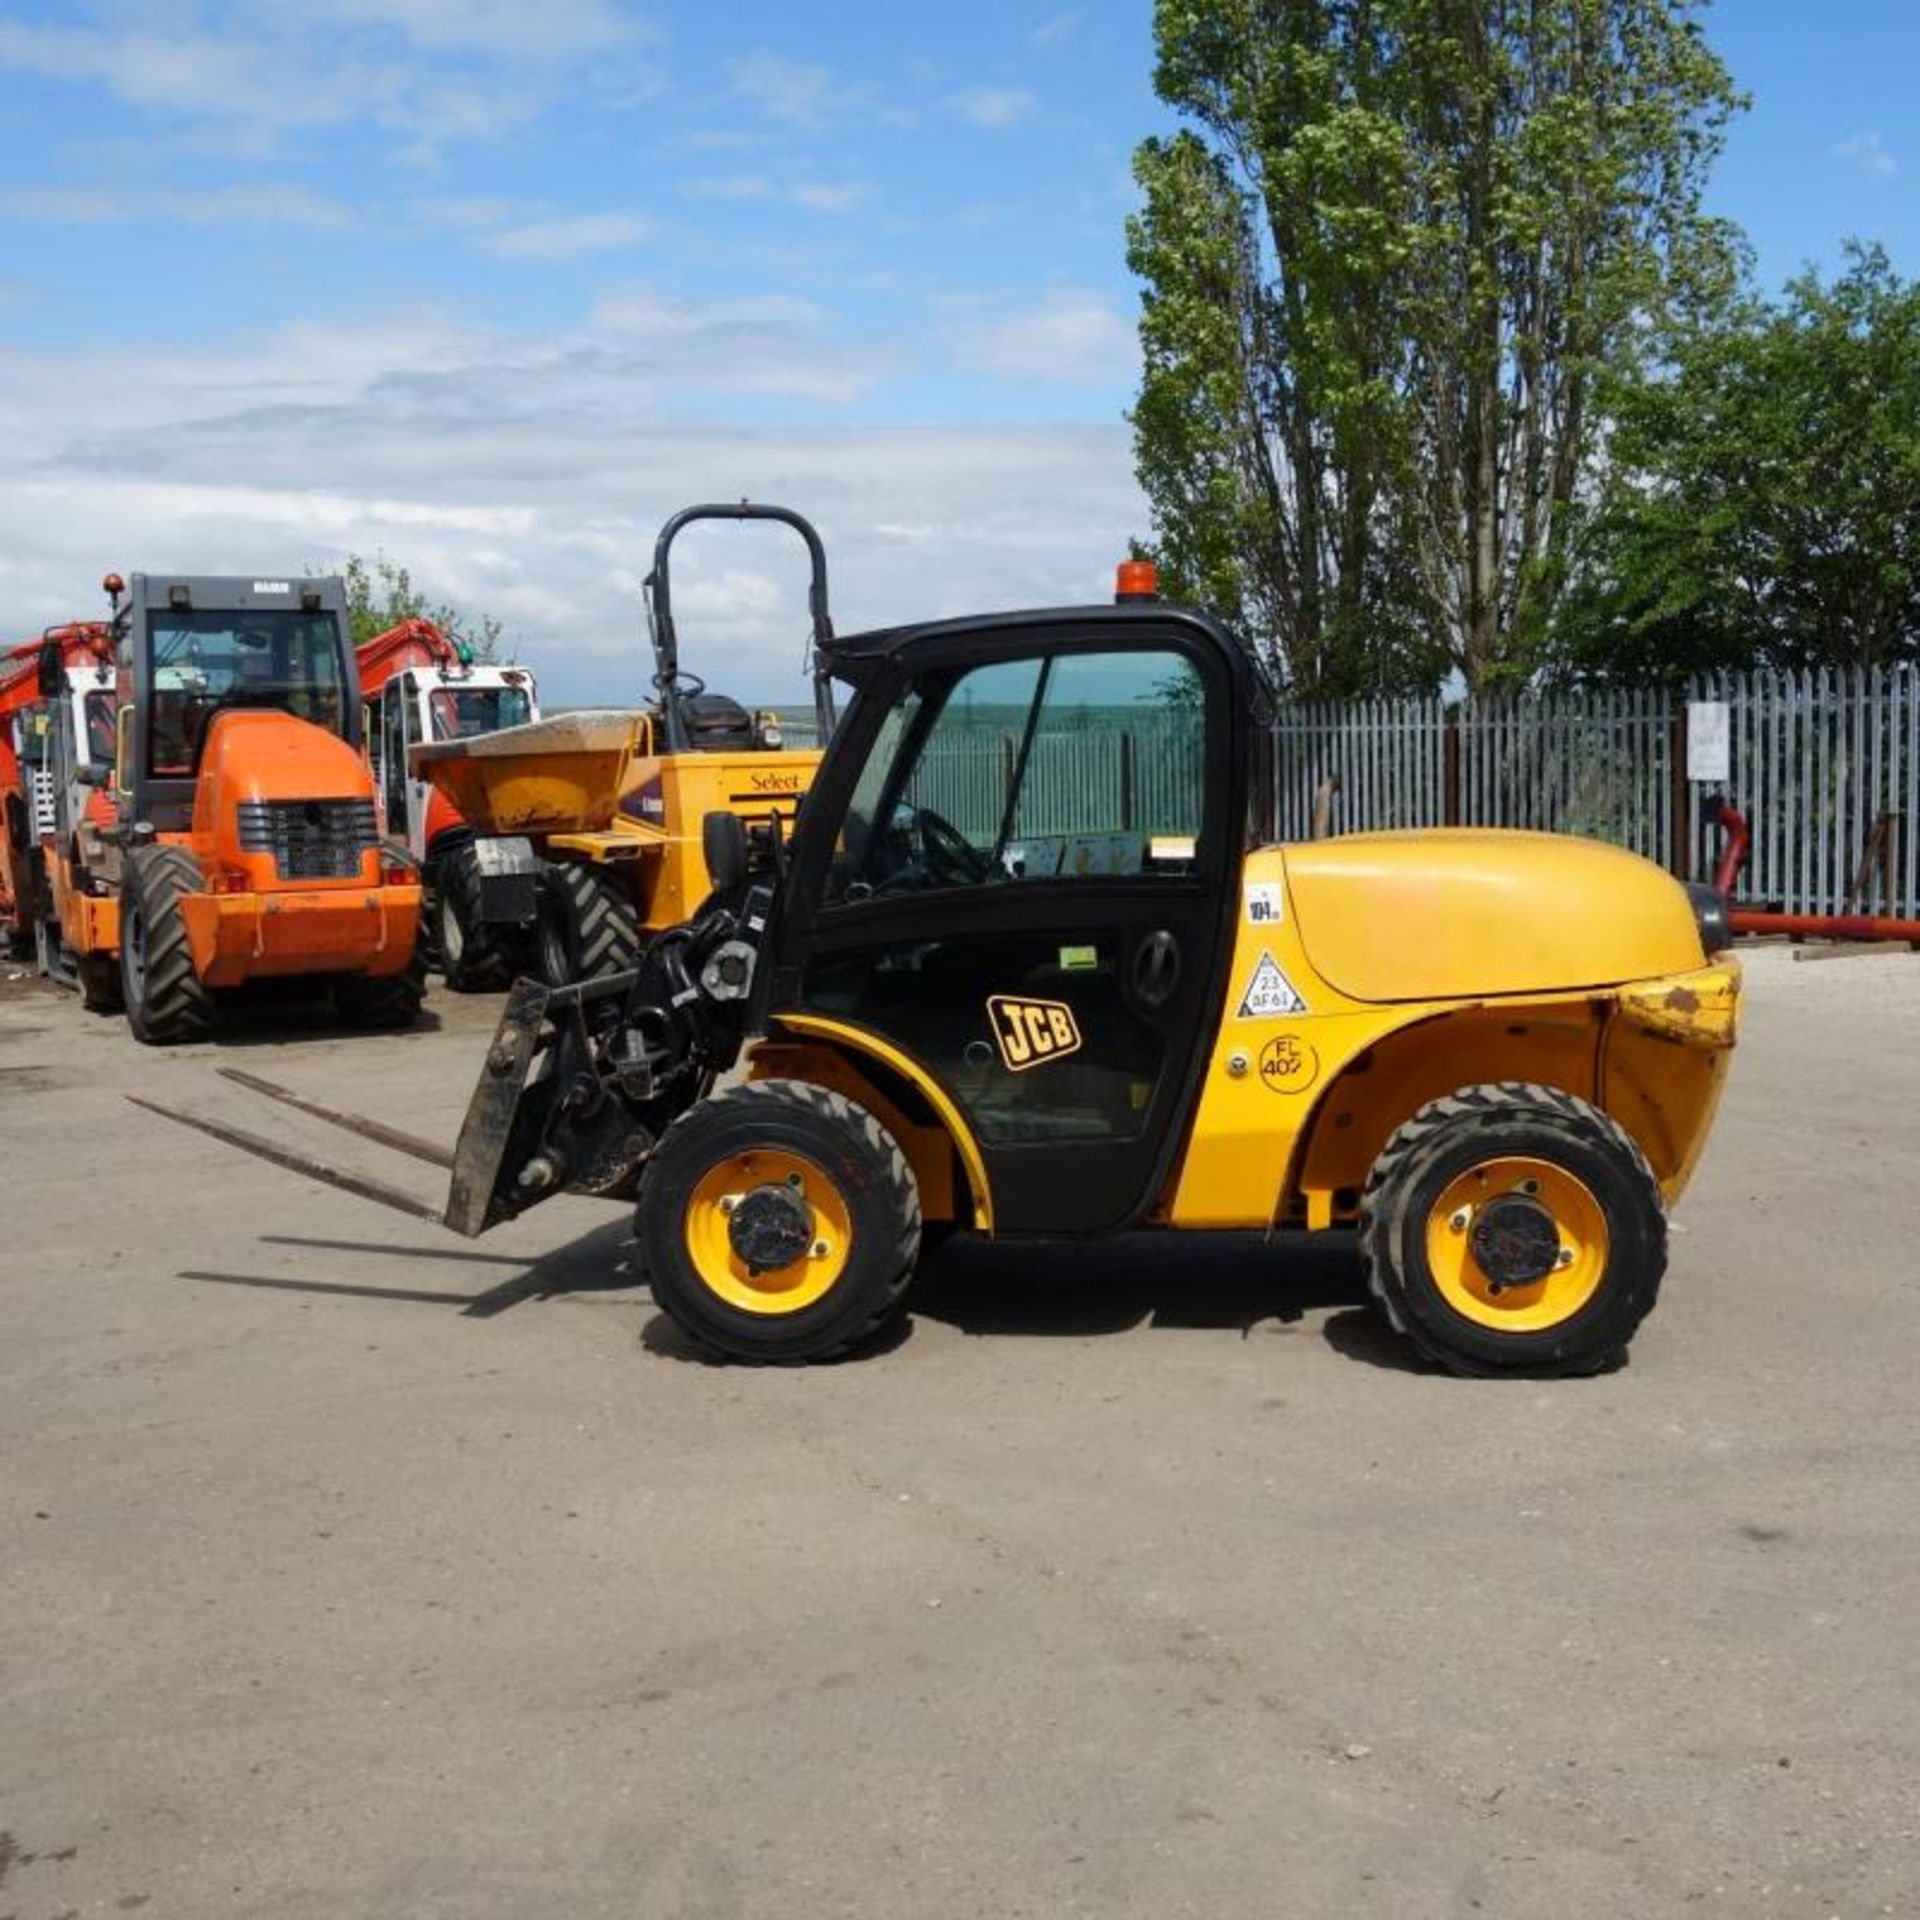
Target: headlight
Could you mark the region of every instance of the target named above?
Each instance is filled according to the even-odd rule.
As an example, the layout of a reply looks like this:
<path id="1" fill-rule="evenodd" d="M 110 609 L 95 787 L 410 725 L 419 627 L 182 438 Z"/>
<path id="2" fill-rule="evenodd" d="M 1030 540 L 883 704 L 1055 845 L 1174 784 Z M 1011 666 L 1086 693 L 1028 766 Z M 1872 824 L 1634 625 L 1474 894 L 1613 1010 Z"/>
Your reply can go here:
<path id="1" fill-rule="evenodd" d="M 1689 883 L 1687 889 L 1705 954 L 1710 958 L 1729 950 L 1733 944 L 1727 897 L 1716 888 L 1702 883 Z"/>

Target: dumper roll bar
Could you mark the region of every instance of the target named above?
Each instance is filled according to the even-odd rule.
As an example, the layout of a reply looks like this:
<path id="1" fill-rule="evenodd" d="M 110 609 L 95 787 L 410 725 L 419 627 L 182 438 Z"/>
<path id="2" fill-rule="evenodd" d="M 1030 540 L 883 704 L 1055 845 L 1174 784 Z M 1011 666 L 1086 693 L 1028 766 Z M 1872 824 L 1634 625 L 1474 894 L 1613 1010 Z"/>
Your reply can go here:
<path id="1" fill-rule="evenodd" d="M 654 685 L 660 694 L 667 747 L 672 753 L 689 751 L 692 743 L 685 711 L 676 629 L 671 608 L 669 559 L 672 542 L 687 525 L 700 520 L 771 521 L 789 525 L 807 545 L 811 569 L 808 599 L 811 624 L 806 666 L 812 677 L 818 740 L 823 746 L 833 730 L 835 715 L 829 667 L 834 634 L 829 610 L 827 565 L 822 541 L 813 525 L 797 511 L 776 505 L 744 501 L 698 504 L 677 511 L 663 526 L 656 542 L 653 567 L 644 583 L 650 632 L 656 661 Z"/>

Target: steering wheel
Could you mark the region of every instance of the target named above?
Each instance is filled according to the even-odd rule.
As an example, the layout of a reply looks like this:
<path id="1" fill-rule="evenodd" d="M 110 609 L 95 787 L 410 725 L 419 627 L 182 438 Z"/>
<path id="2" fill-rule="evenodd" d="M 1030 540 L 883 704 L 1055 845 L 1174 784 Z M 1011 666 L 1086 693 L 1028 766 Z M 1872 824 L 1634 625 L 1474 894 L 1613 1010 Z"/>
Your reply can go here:
<path id="1" fill-rule="evenodd" d="M 990 878 L 993 870 L 990 860 L 978 851 L 952 823 L 931 809 L 916 807 L 915 822 L 922 852 L 930 877 L 939 885 L 972 885 L 984 883 Z"/>

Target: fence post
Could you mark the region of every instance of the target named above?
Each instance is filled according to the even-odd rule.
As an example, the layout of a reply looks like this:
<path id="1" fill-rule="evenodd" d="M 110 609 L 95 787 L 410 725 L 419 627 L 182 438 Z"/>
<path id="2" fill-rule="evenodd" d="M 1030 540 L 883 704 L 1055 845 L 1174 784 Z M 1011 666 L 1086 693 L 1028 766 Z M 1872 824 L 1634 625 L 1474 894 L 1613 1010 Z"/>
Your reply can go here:
<path id="1" fill-rule="evenodd" d="M 1690 789 L 1688 779 L 1688 706 L 1684 695 L 1672 702 L 1669 724 L 1669 801 L 1670 823 L 1669 870 L 1682 881 L 1690 879 L 1693 867 L 1690 814 Z"/>
<path id="2" fill-rule="evenodd" d="M 1443 824 L 1449 827 L 1461 825 L 1461 756 L 1460 713 L 1458 707 L 1446 709 L 1443 720 Z"/>
<path id="3" fill-rule="evenodd" d="M 1134 734 L 1129 728 L 1118 735 L 1119 759 L 1119 787 L 1120 829 L 1129 832 L 1133 826 L 1134 800 Z"/>

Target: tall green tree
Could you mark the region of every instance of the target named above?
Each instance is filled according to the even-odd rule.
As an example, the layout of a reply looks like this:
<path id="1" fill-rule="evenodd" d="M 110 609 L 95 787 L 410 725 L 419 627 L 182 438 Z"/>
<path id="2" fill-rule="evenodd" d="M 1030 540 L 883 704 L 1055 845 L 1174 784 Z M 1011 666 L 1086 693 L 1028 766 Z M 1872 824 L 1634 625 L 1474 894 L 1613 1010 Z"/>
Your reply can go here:
<path id="1" fill-rule="evenodd" d="M 504 632 L 501 622 L 491 616 L 464 613 L 447 603 L 429 601 L 415 586 L 408 568 L 379 553 L 370 562 L 356 554 L 348 555 L 342 569 L 347 595 L 351 639 L 355 646 L 407 619 L 423 618 L 469 642 L 478 661 L 492 663 L 498 661 Z"/>
<path id="2" fill-rule="evenodd" d="M 1134 414 L 1138 471 L 1154 516 L 1154 545 L 1176 589 L 1210 601 L 1241 623 L 1296 692 L 1317 694 L 1434 683 L 1452 668 L 1477 688 L 1525 677 L 1539 662 L 1562 581 L 1574 508 L 1591 479 L 1609 382 L 1634 368 L 1677 314 L 1726 292 L 1735 259 L 1729 231 L 1702 215 L 1700 193 L 1737 95 L 1698 27 L 1699 0 L 1156 0 L 1157 92 L 1191 124 L 1135 154 L 1144 205 L 1128 226 L 1128 260 L 1143 282 L 1143 382 Z"/>
<path id="3" fill-rule="evenodd" d="M 1579 566 L 1561 618 L 1562 644 L 1574 672 L 1613 679 L 1657 681 L 1711 668 L 1883 665 L 1920 655 L 1920 283 L 1901 279 L 1881 249 L 1852 244 L 1843 271 L 1828 284 L 1812 273 L 1791 282 L 1778 302 L 1747 300 L 1729 324 L 1703 327 L 1682 341 L 1664 375 L 1621 397 L 1612 444 L 1617 478 L 1580 547 Z"/>

